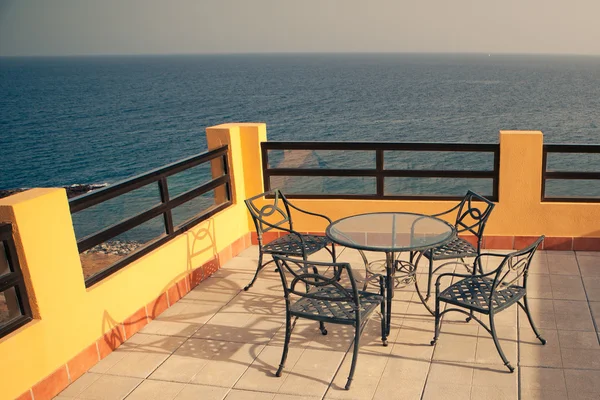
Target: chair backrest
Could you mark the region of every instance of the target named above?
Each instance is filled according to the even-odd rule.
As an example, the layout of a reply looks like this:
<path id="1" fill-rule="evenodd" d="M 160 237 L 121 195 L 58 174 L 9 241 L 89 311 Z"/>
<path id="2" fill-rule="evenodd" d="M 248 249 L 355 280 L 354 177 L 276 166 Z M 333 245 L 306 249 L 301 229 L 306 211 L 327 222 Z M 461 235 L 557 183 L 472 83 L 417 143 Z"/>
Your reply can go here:
<path id="1" fill-rule="evenodd" d="M 254 221 L 259 241 L 263 240 L 261 235 L 265 232 L 282 227 L 291 230 L 293 229 L 292 221 L 288 201 L 278 188 L 270 191 L 262 193 L 246 200 L 245 203 Z M 258 200 L 264 198 L 266 200 Z M 258 204 L 262 204 L 261 208 Z"/>
<path id="2" fill-rule="evenodd" d="M 287 306 L 289 306 L 290 297 L 307 298 L 332 302 L 341 302 L 353 304 L 357 313 L 360 308 L 358 291 L 351 267 L 348 263 L 329 263 L 309 261 L 272 255 L 280 274 Z M 343 284 L 347 284 L 350 288 L 344 288 Z"/>
<path id="3" fill-rule="evenodd" d="M 540 236 L 534 243 L 524 249 L 513 252 L 507 255 L 502 261 L 500 265 L 496 270 L 492 289 L 492 293 L 497 290 L 502 290 L 502 289 L 512 285 L 518 285 L 521 278 L 523 278 L 523 283 L 518 286 L 526 287 L 528 271 L 530 267 L 534 254 L 541 243 L 544 239 L 544 236 Z"/>
<path id="4" fill-rule="evenodd" d="M 495 204 L 484 197 L 477 194 L 469 190 L 458 206 L 458 210 L 455 225 L 458 233 L 469 232 L 473 234 L 481 241 L 486 223 L 495 205 Z"/>

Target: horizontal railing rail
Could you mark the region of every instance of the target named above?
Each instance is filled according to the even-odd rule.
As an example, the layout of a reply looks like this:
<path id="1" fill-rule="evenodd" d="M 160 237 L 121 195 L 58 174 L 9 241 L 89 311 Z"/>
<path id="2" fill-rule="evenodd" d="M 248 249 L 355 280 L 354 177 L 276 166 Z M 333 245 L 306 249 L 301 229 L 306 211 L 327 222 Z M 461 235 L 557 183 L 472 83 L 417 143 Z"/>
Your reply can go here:
<path id="1" fill-rule="evenodd" d="M 492 180 L 492 194 L 488 198 L 493 201 L 498 201 L 498 196 L 500 148 L 497 144 L 450 143 L 446 144 L 432 143 L 354 142 L 278 142 L 269 141 L 261 143 L 263 175 L 265 192 L 272 189 L 271 177 L 278 176 L 303 177 L 374 177 L 376 181 L 376 192 L 367 194 L 286 193 L 286 197 L 293 198 L 320 199 L 388 199 L 409 200 L 413 199 L 426 200 L 460 200 L 464 195 L 401 195 L 385 193 L 385 179 L 395 177 L 422 178 L 465 178 L 488 179 Z M 385 169 L 385 151 L 438 152 L 465 152 L 488 153 L 493 157 L 493 168 L 489 170 L 423 169 Z M 375 164 L 366 168 L 275 168 L 269 167 L 269 150 L 282 150 L 286 151 L 301 150 L 361 151 L 375 151 Z"/>
<path id="2" fill-rule="evenodd" d="M 4 259 L 0 261 L 0 294 L 5 294 L 1 297 L 5 300 L 0 301 L 0 338 L 17 329 L 32 320 L 32 315 L 23 275 L 21 270 L 13 237 L 11 224 L 0 224 L 0 258 Z"/>
<path id="3" fill-rule="evenodd" d="M 543 147 L 542 170 L 542 183 L 541 200 L 544 202 L 600 202 L 600 196 L 596 197 L 568 196 L 551 196 L 547 194 L 547 180 L 562 180 L 566 181 L 575 180 L 597 180 L 600 187 L 600 165 L 596 166 L 598 172 L 594 171 L 553 171 L 549 170 L 548 161 L 549 154 L 596 154 L 600 157 L 600 145 L 572 144 L 545 144 Z"/>
<path id="4" fill-rule="evenodd" d="M 194 156 L 145 173 L 96 191 L 74 198 L 69 201 L 71 213 L 73 214 L 118 197 L 153 183 L 157 183 L 160 194 L 160 202 L 155 206 L 142 212 L 118 222 L 77 240 L 79 254 L 99 245 L 163 214 L 164 228 L 165 235 L 150 242 L 109 267 L 86 279 L 86 286 L 90 286 L 96 283 L 165 243 L 174 237 L 231 205 L 231 182 L 228 163 L 228 145 L 222 147 Z M 221 175 L 199 186 L 171 198 L 169 194 L 168 177 L 220 158 L 223 170 Z M 196 216 L 179 226 L 174 226 L 172 210 L 177 207 L 191 200 L 218 188 L 224 187 L 224 201 L 203 210 L 199 210 Z"/>

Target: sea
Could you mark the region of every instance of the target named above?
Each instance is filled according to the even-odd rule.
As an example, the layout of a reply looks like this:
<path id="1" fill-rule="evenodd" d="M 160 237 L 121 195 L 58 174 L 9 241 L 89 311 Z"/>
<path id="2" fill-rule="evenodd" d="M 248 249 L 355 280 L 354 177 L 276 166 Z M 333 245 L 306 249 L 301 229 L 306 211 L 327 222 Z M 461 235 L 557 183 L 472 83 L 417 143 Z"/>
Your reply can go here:
<path id="1" fill-rule="evenodd" d="M 76 184 L 111 184 L 206 150 L 205 128 L 227 122 L 266 122 L 269 140 L 434 142 L 455 143 L 498 143 L 499 130 L 542 130 L 546 143 L 600 144 L 600 56 L 501 55 L 493 54 L 243 54 L 235 55 L 104 56 L 41 58 L 0 58 L 0 189 L 64 186 Z M 600 172 L 600 159 L 591 161 Z"/>
<path id="2" fill-rule="evenodd" d="M 247 55 L 115 56 L 36 58 L 0 58 L 0 189 L 107 183 L 113 183 L 206 150 L 205 127 L 227 122 L 266 122 L 269 140 L 439 142 L 497 143 L 499 130 L 541 130 L 547 143 L 600 143 L 600 56 L 572 56 L 464 54 L 254 54 Z"/>

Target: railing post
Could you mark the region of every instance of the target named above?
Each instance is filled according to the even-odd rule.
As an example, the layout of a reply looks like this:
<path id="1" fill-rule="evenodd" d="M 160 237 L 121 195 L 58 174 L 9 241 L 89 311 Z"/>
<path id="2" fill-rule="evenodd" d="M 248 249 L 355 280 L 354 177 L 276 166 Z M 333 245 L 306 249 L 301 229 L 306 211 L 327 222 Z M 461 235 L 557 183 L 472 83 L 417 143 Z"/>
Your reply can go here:
<path id="1" fill-rule="evenodd" d="M 381 198 L 384 196 L 384 178 L 383 174 L 384 168 L 384 149 L 376 149 L 376 169 L 377 173 L 376 178 L 376 184 L 377 196 Z"/>

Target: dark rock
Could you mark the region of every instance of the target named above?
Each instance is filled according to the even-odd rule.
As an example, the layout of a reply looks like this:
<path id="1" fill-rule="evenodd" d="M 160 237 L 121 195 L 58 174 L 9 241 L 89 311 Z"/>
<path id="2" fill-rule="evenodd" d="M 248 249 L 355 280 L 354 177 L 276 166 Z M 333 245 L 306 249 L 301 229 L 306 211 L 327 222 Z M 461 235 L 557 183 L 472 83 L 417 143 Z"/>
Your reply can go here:
<path id="1" fill-rule="evenodd" d="M 76 184 L 69 186 L 63 186 L 66 192 L 69 199 L 75 197 L 85 194 L 93 190 L 99 189 L 108 186 L 108 184 Z M 30 189 L 28 188 L 17 188 L 15 189 L 4 189 L 0 190 L 0 198 L 6 197 Z"/>

